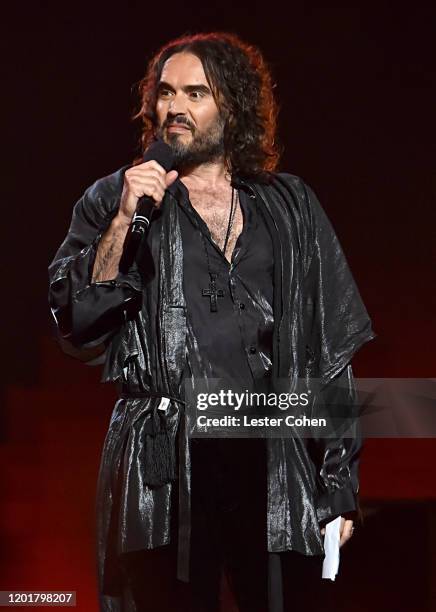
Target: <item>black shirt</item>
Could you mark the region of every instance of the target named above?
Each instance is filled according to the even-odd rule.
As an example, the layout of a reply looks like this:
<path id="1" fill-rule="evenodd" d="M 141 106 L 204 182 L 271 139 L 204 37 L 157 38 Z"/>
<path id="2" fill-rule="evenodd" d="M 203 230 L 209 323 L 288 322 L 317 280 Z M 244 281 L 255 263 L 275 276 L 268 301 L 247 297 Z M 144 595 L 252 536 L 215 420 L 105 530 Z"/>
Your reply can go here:
<path id="1" fill-rule="evenodd" d="M 187 307 L 188 327 L 191 343 L 196 343 L 198 350 L 188 352 L 188 361 L 193 374 L 201 372 L 208 377 L 230 380 L 245 386 L 251 385 L 252 381 L 269 375 L 272 368 L 273 303 L 273 251 L 271 239 L 258 201 L 249 187 L 239 187 L 238 193 L 244 219 L 243 229 L 237 240 L 230 263 L 213 240 L 207 225 L 191 204 L 186 186 L 178 179 L 168 188 L 177 198 L 182 211 L 180 218 L 184 257 L 184 293 Z M 210 287 L 209 266 L 211 271 L 217 274 L 216 287 L 225 294 L 217 298 L 218 312 L 211 312 L 209 297 L 202 295 L 202 290 Z M 191 362 L 195 358 L 197 363 Z"/>
<path id="2" fill-rule="evenodd" d="M 178 180 L 169 188 L 177 198 L 181 210 L 179 215 L 184 257 L 183 268 L 183 286 L 187 312 L 187 368 L 184 375 L 196 378 L 219 379 L 219 388 L 254 391 L 257 382 L 264 381 L 272 372 L 273 298 L 273 280 L 274 262 L 272 241 L 259 202 L 249 187 L 237 189 L 243 215 L 243 229 L 235 244 L 230 264 L 213 240 L 207 225 L 189 201 L 189 192 L 183 183 Z M 246 439 L 211 435 L 201 438 L 191 437 L 193 537 L 208 547 L 212 546 L 209 534 L 197 534 L 199 516 L 209 516 L 211 529 L 216 519 L 215 512 L 225 512 L 234 523 L 249 510 L 252 522 L 246 531 L 252 534 L 242 546 L 251 545 L 253 529 L 259 535 L 256 552 L 260 558 L 264 559 L 263 538 L 265 525 L 266 500 L 262 497 L 266 491 L 266 448 L 264 439 L 255 437 Z M 211 312 L 209 297 L 202 295 L 202 290 L 210 287 L 209 267 L 212 272 L 217 273 L 216 288 L 223 290 L 223 297 L 218 297 L 218 312 Z M 193 545 L 193 557 L 197 549 Z"/>

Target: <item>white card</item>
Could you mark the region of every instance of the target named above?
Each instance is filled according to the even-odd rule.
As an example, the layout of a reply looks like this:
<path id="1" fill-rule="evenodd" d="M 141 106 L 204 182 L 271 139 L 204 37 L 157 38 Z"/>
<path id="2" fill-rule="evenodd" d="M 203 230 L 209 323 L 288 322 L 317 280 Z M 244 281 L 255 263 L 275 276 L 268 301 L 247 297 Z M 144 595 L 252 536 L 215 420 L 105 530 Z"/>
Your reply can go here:
<path id="1" fill-rule="evenodd" d="M 170 399 L 165 397 L 162 397 L 159 405 L 158 408 L 160 410 L 166 411 L 170 402 Z"/>
<path id="2" fill-rule="evenodd" d="M 322 569 L 322 578 L 330 579 L 334 581 L 338 571 L 340 559 L 340 549 L 339 545 L 340 539 L 340 534 L 341 516 L 338 516 L 337 518 L 327 523 L 325 527 L 324 546 L 325 556 Z"/>

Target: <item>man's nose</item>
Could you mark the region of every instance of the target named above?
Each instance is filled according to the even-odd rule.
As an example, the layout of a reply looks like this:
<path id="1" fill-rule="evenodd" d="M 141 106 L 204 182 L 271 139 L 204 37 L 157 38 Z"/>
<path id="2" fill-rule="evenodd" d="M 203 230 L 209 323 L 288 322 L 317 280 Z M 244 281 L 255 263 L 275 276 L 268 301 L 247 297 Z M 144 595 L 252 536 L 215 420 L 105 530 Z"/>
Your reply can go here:
<path id="1" fill-rule="evenodd" d="M 175 94 L 170 101 L 168 109 L 168 112 L 174 115 L 181 114 L 186 114 L 186 100 L 183 94 Z"/>

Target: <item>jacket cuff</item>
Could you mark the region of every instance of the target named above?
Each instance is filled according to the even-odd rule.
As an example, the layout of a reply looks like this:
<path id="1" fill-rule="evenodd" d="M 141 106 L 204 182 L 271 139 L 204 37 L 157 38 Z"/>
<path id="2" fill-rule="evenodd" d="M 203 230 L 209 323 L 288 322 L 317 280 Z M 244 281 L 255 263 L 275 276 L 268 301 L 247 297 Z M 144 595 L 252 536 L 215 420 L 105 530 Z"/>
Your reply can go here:
<path id="1" fill-rule="evenodd" d="M 334 491 L 325 493 L 318 497 L 316 504 L 317 519 L 319 523 L 325 523 L 334 519 L 338 516 L 343 516 L 347 518 L 357 519 L 360 515 L 358 496 L 350 485 Z"/>
<path id="2" fill-rule="evenodd" d="M 116 279 L 99 282 L 91 282 L 93 267 L 98 246 L 103 232 L 100 232 L 91 244 L 72 257 L 66 258 L 58 270 L 50 284 L 50 300 L 52 313 L 62 338 L 68 340 L 74 347 L 81 348 L 86 345 L 99 343 L 105 340 L 135 312 L 139 309 L 142 301 L 142 280 L 135 264 L 127 271 L 123 273 L 119 272 Z"/>
<path id="3" fill-rule="evenodd" d="M 71 339 L 74 345 L 82 345 L 97 341 L 101 342 L 109 334 L 118 328 L 139 309 L 142 299 L 142 292 L 134 282 L 112 280 L 94 283 L 77 292 L 72 300 L 72 324 Z"/>

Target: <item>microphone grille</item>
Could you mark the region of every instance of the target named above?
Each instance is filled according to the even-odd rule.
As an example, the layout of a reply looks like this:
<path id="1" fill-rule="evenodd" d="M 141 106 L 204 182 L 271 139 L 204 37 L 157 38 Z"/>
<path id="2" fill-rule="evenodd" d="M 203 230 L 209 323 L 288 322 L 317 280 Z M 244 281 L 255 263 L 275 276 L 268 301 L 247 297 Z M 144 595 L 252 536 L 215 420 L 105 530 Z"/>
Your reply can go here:
<path id="1" fill-rule="evenodd" d="M 143 158 L 143 162 L 154 160 L 158 163 L 168 172 L 172 169 L 174 161 L 174 157 L 173 152 L 170 146 L 161 139 L 159 138 L 154 141 L 147 149 L 144 153 Z"/>

